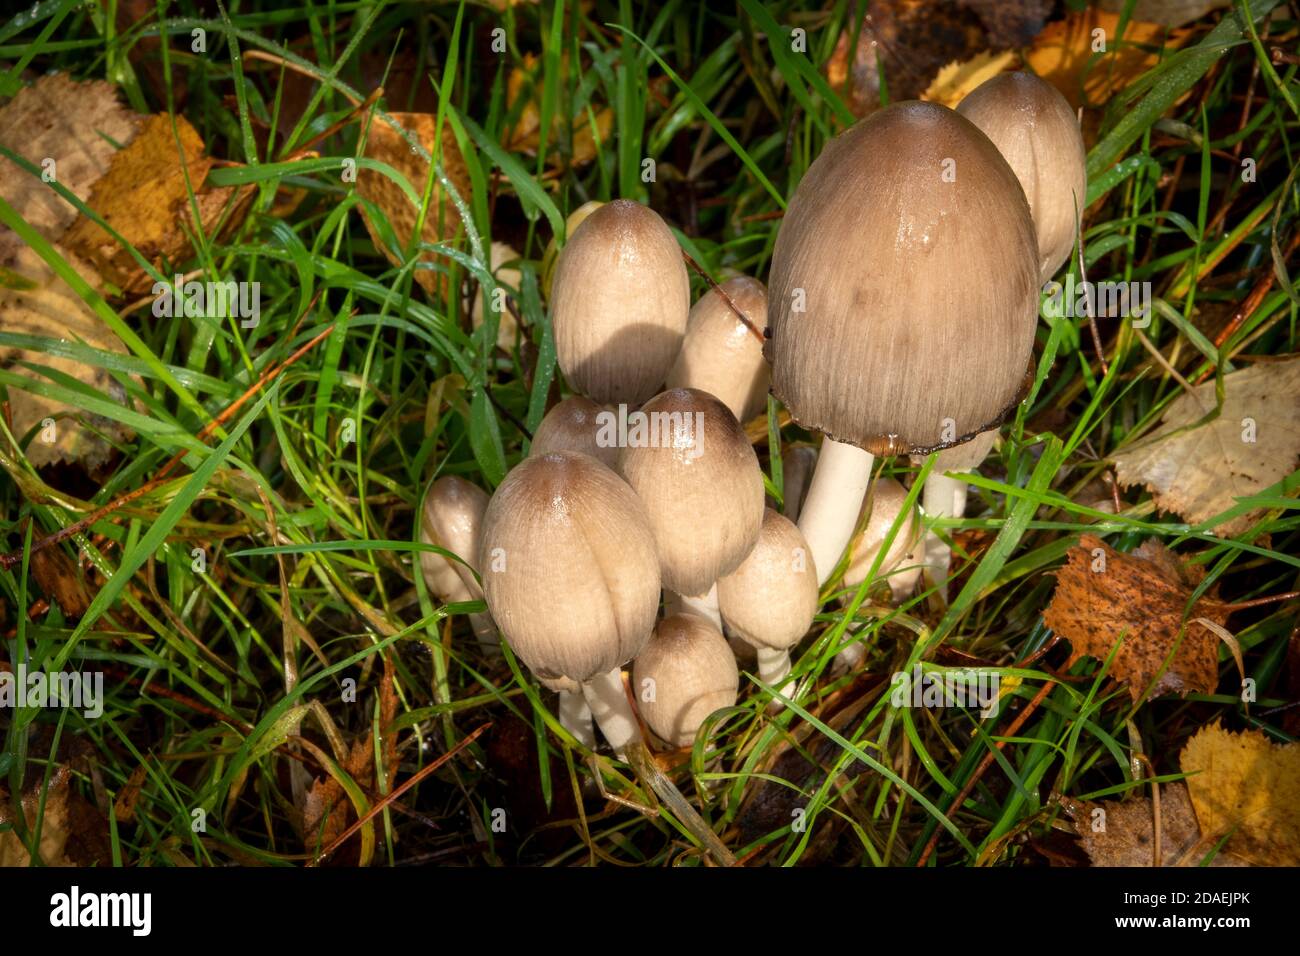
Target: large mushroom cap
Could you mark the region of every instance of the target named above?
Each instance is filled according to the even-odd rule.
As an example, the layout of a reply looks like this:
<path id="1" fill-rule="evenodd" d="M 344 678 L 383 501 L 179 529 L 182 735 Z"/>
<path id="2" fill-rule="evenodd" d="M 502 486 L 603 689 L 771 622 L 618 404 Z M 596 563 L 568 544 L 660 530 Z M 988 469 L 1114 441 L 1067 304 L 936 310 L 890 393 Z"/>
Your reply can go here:
<path id="1" fill-rule="evenodd" d="M 769 508 L 765 510 L 759 542 L 735 571 L 718 581 L 719 610 L 729 631 L 752 646 L 784 650 L 796 644 L 810 628 L 819 606 L 818 573 L 804 537 L 791 521 Z"/>
<path id="2" fill-rule="evenodd" d="M 718 578 L 736 568 L 758 540 L 764 509 L 764 486 L 757 458 L 736 418 L 716 397 L 695 389 L 673 389 L 660 394 L 628 417 L 628 435 L 620 451 L 619 470 L 646 506 L 660 556 L 664 586 L 684 595 L 704 595 Z"/>
<path id="3" fill-rule="evenodd" d="M 765 406 L 771 372 L 762 353 L 764 332 L 767 326 L 767 290 L 760 281 L 746 276 L 738 276 L 721 284 L 718 289 L 711 289 L 691 308 L 685 340 L 667 379 L 667 386 L 697 388 L 713 394 L 727 406 L 742 424 L 761 412 Z"/>
<path id="4" fill-rule="evenodd" d="M 1051 84 L 1029 73 L 1015 72 L 998 75 L 980 85 L 960 102 L 957 111 L 981 129 L 997 147 L 1015 173 L 1026 195 L 1036 229 L 1040 283 L 1049 280 L 1068 258 L 1076 237 L 1076 218 L 1082 219 L 1087 189 L 1086 152 L 1079 124 L 1067 101 Z"/>
<path id="5" fill-rule="evenodd" d="M 694 614 L 684 613 L 668 617 L 659 622 L 651 639 L 637 657 L 633 667 L 633 683 L 640 713 L 650 727 L 660 738 L 677 747 L 690 746 L 705 717 L 717 710 L 735 704 L 739 688 L 739 674 L 733 653 L 720 632 L 709 622 Z"/>
<path id="6" fill-rule="evenodd" d="M 566 450 L 578 451 L 596 458 L 611 469 L 617 467 L 618 449 L 617 444 L 602 444 L 598 439 L 602 412 L 612 416 L 613 412 L 580 395 L 574 395 L 561 401 L 545 414 L 533 437 L 530 449 L 531 456 Z"/>
<path id="7" fill-rule="evenodd" d="M 617 200 L 595 210 L 577 228 L 558 258 L 551 301 L 558 362 L 571 386 L 597 402 L 638 404 L 655 394 L 665 380 L 682 343 L 689 312 L 689 282 L 679 245 L 661 218 L 649 208 L 630 200 Z"/>
<path id="8" fill-rule="evenodd" d="M 515 652 L 541 679 L 564 677 L 580 682 L 605 674 L 636 656 L 652 632 L 659 604 L 660 574 L 654 540 L 643 505 L 625 482 L 598 461 L 582 453 L 566 451 L 530 457 L 511 470 L 490 501 L 484 520 L 479 560 L 487 606 Z"/>
<path id="9" fill-rule="evenodd" d="M 1029 209 L 1016 177 L 991 141 L 965 118 L 936 103 L 906 102 L 883 109 L 833 139 L 809 169 L 790 202 L 775 244 L 769 289 L 773 389 L 798 423 L 881 456 L 935 449 L 963 439 L 999 423 L 1016 402 L 1030 362 L 1038 305 L 1037 251 Z"/>

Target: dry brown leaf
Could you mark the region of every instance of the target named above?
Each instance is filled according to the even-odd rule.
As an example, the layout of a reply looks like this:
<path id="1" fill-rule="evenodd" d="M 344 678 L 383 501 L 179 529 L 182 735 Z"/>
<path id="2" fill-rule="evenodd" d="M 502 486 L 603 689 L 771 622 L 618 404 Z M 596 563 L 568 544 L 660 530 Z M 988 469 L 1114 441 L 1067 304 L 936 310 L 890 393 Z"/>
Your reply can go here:
<path id="1" fill-rule="evenodd" d="M 1124 486 L 1143 485 L 1152 492 L 1157 508 L 1175 513 L 1194 523 L 1206 521 L 1234 506 L 1239 498 L 1257 494 L 1294 471 L 1300 458 L 1300 358 L 1285 361 L 1255 364 L 1224 377 L 1224 404 L 1217 418 L 1196 428 L 1188 428 L 1214 410 L 1216 404 L 1215 383 L 1211 380 L 1178 397 L 1167 409 L 1157 430 L 1134 447 L 1112 455 L 1118 480 Z M 1227 538 L 1248 529 L 1263 512 L 1257 509 L 1215 526 L 1214 533 Z"/>
<path id="2" fill-rule="evenodd" d="M 183 226 L 195 229 L 189 193 L 193 192 L 205 230 L 213 228 L 233 191 L 228 188 L 204 189 L 204 183 L 213 161 L 205 156 L 203 140 L 183 116 L 171 117 L 160 113 L 145 120 L 133 142 L 116 154 L 107 173 L 94 185 L 89 205 L 148 261 L 168 276 L 167 263 L 186 258 L 192 244 Z M 140 268 L 127 249 L 95 222 L 82 215 L 73 224 L 62 240 L 64 246 L 93 264 L 106 281 L 132 295 L 150 291 L 155 280 Z"/>
<path id="3" fill-rule="evenodd" d="M 1126 683 L 1134 701 L 1139 701 L 1159 672 L 1160 676 L 1149 693 L 1152 698 L 1168 693 L 1213 692 L 1217 684 L 1217 635 L 1191 618 L 1204 618 L 1223 626 L 1230 612 L 1227 607 L 1205 596 L 1198 602 L 1168 667 L 1160 672 L 1179 637 L 1185 609 L 1203 570 L 1179 563 L 1154 539 L 1130 555 L 1115 551 L 1094 535 L 1086 534 L 1069 550 L 1067 564 L 1059 571 L 1056 590 L 1043 622 L 1072 645 L 1072 661 L 1085 655 L 1105 661 L 1122 635 L 1124 639 L 1108 672 L 1116 679 Z"/>
<path id="4" fill-rule="evenodd" d="M 502 137 L 507 149 L 535 155 L 539 147 L 541 122 L 540 107 L 541 85 L 537 54 L 525 54 L 523 66 L 513 68 L 507 80 L 507 102 L 512 111 L 521 98 L 528 96 L 516 122 Z M 572 122 L 573 139 L 568 158 L 572 165 L 582 165 L 593 161 L 599 153 L 599 144 L 608 140 L 613 126 L 613 111 L 607 106 L 595 111 L 596 135 L 585 112 Z M 567 132 L 565 118 L 557 113 L 552 119 L 548 149 L 554 149 Z M 561 56 L 561 84 L 568 72 L 568 54 Z"/>
<path id="5" fill-rule="evenodd" d="M 361 197 L 376 205 L 386 218 L 399 244 L 405 248 L 414 233 L 418 210 L 399 186 L 383 173 L 358 168 L 356 188 Z M 422 196 L 430 165 L 407 141 L 379 117 L 369 124 L 365 155 L 391 166 L 408 181 L 417 196 Z M 423 242 L 436 243 L 455 235 L 460 225 L 459 213 L 435 177 L 421 236 Z M 469 176 L 449 123 L 444 122 L 441 136 L 443 169 L 462 199 L 468 202 L 472 191 Z M 432 156 L 435 150 L 436 115 L 425 113 L 397 113 L 389 114 L 395 122 L 412 133 L 423 148 Z M 443 295 L 446 280 L 436 271 L 421 267 L 415 271 L 414 278 L 431 296 Z M 372 241 L 394 265 L 400 266 L 403 260 L 383 241 L 368 212 L 362 206 L 362 217 Z M 427 252 L 420 255 L 420 262 L 432 262 L 435 257 Z"/>
<path id="6" fill-rule="evenodd" d="M 1151 798 L 1131 798 L 1094 802 L 1084 801 L 1067 801 L 1064 805 L 1092 865 L 1098 867 L 1150 867 L 1154 865 L 1154 848 L 1155 817 Z M 1203 858 L 1201 834 L 1186 784 L 1180 782 L 1160 786 L 1161 866 L 1197 866 Z M 1220 852 L 1209 864 L 1217 867 L 1245 865 L 1243 861 Z"/>
<path id="7" fill-rule="evenodd" d="M 1085 10 L 1070 12 L 1064 20 L 1052 22 L 1038 35 L 1026 57 L 1029 69 L 1054 85 L 1074 107 L 1103 105 L 1115 95 L 1158 63 L 1162 45 L 1167 54 L 1187 41 L 1191 30 L 1170 30 L 1158 24 L 1132 20 L 1126 27 L 1122 43 L 1117 38 L 1119 15 L 1092 7 Z M 1104 31 L 1106 49 L 1089 70 L 1088 66 L 1094 55 L 1094 30 Z"/>
<path id="8" fill-rule="evenodd" d="M 31 574 L 46 596 L 59 606 L 66 618 L 76 619 L 82 617 L 88 608 L 91 600 L 91 594 L 75 561 L 59 547 L 47 547 L 32 551 L 30 558 Z"/>
<path id="9" fill-rule="evenodd" d="M 60 765 L 51 776 L 45 796 L 38 853 L 43 863 L 48 866 L 85 866 L 107 863 L 105 823 L 94 806 L 71 787 L 72 772 L 67 765 Z M 30 853 L 14 830 L 0 831 L 0 868 L 30 866 Z M 41 805 L 41 789 L 38 784 L 25 789 L 21 801 L 25 823 L 29 830 L 35 825 Z M 0 824 L 10 823 L 14 818 L 9 792 L 0 785 Z"/>
<path id="10" fill-rule="evenodd" d="M 921 96 L 923 100 L 935 102 L 954 108 L 971 92 L 985 81 L 1014 66 L 1018 59 L 1017 55 L 1008 51 L 996 54 L 985 50 L 973 58 L 962 62 L 954 62 L 942 68 L 931 84 Z"/>
<path id="11" fill-rule="evenodd" d="M 1136 0 L 1132 15 L 1134 19 L 1170 27 L 1179 27 L 1196 20 L 1215 10 L 1233 5 L 1233 0 Z M 1099 0 L 1099 6 L 1104 10 L 1117 14 L 1122 12 L 1128 0 Z"/>
<path id="12" fill-rule="evenodd" d="M 1281 744 L 1273 742 L 1260 731 L 1230 732 L 1217 725 L 1203 727 L 1187 744 L 1180 757 L 1192 803 L 1206 842 L 1215 843 L 1231 831 L 1223 850 L 1258 866 L 1300 866 L 1300 744 Z"/>

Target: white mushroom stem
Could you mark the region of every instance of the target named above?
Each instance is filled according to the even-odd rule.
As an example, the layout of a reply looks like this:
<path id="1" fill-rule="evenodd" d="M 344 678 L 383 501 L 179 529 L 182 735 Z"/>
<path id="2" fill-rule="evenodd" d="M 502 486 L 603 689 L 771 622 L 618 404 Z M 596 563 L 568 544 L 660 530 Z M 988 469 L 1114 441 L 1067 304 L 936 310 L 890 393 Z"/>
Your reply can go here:
<path id="1" fill-rule="evenodd" d="M 857 520 L 869 483 L 874 458 L 872 454 L 852 445 L 835 441 L 827 437 L 823 442 L 809 490 L 799 516 L 798 527 L 807 542 L 818 576 L 818 585 L 824 584 L 838 563 L 855 530 Z"/>
<path id="2" fill-rule="evenodd" d="M 943 474 L 931 473 L 925 482 L 922 502 L 925 513 L 933 519 L 956 516 L 961 513 L 957 509 L 959 499 L 963 511 L 966 497 L 966 481 Z M 951 548 L 932 528 L 927 531 L 924 552 L 924 562 L 934 583 L 943 599 L 947 599 L 947 580 L 951 562 Z"/>
<path id="3" fill-rule="evenodd" d="M 640 727 L 624 688 L 621 668 L 617 667 L 582 684 L 582 690 L 593 717 L 615 753 L 621 757 L 629 744 L 641 738 Z"/>
<path id="4" fill-rule="evenodd" d="M 479 644 L 485 648 L 499 648 L 500 642 L 500 636 L 495 623 L 489 613 L 477 613 L 469 615 L 472 629 Z M 480 593 L 478 599 L 483 599 Z"/>
<path id="5" fill-rule="evenodd" d="M 561 690 L 558 694 L 559 698 L 559 717 L 561 725 L 580 743 L 589 750 L 595 750 L 596 740 L 592 718 L 592 712 L 582 691 Z"/>
<path id="6" fill-rule="evenodd" d="M 756 649 L 759 679 L 784 695 L 790 683 L 783 683 L 791 670 L 791 662 L 788 649 L 776 649 L 761 647 Z"/>
<path id="7" fill-rule="evenodd" d="M 697 596 L 685 595 L 670 591 L 666 592 L 665 607 L 666 616 L 681 613 L 691 613 L 705 618 L 714 624 L 720 632 L 724 630 L 719 607 L 718 590 L 716 582 L 706 594 Z"/>

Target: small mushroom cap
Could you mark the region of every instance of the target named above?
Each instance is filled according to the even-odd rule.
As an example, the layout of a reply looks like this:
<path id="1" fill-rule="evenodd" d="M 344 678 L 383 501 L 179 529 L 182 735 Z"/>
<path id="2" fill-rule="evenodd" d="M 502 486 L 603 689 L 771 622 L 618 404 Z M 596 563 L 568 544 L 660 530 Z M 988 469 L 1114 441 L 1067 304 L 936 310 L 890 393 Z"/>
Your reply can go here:
<path id="1" fill-rule="evenodd" d="M 989 139 L 965 118 L 936 103 L 904 102 L 883 109 L 831 140 L 807 172 L 790 202 L 776 239 L 769 288 L 770 355 L 774 390 L 798 423 L 881 456 L 927 451 L 955 443 L 998 424 L 1018 401 L 1029 366 L 1038 313 L 1037 248 L 1028 206 L 1015 175 Z M 956 440 L 946 438 L 954 424 Z"/>
<path id="2" fill-rule="evenodd" d="M 809 445 L 790 445 L 782 451 L 782 473 L 783 483 L 784 515 L 792 521 L 797 522 L 812 479 L 817 459 L 817 449 Z"/>
<path id="3" fill-rule="evenodd" d="M 619 667 L 638 653 L 653 629 L 659 605 L 660 571 L 652 534 L 643 504 L 619 477 L 592 457 L 577 452 L 563 451 L 528 458 L 511 470 L 492 498 L 484 519 L 479 561 L 487 606 L 514 651 L 540 679 L 553 680 L 562 676 L 581 683 Z"/>
<path id="4" fill-rule="evenodd" d="M 673 389 L 654 397 L 639 411 L 628 415 L 628 435 L 619 455 L 619 471 L 645 504 L 657 544 L 665 586 L 683 595 L 705 594 L 717 579 L 735 569 L 757 542 L 763 520 L 764 486 L 757 458 L 736 418 L 716 397 L 696 389 Z M 633 422 L 645 424 L 636 431 Z"/>
<path id="5" fill-rule="evenodd" d="M 865 579 L 885 538 L 906 501 L 907 491 L 898 481 L 890 477 L 881 477 L 873 483 L 865 498 L 859 520 L 870 511 L 864 530 L 850 543 L 850 563 L 844 577 L 844 585 L 854 588 Z M 902 564 L 915 544 L 921 532 L 914 507 L 904 518 L 876 573 L 881 579 Z"/>
<path id="6" fill-rule="evenodd" d="M 638 404 L 655 394 L 664 381 L 681 347 L 689 313 L 689 282 L 679 245 L 662 219 L 646 206 L 627 200 L 617 200 L 597 209 L 577 228 L 558 257 L 551 301 L 558 362 L 571 386 L 597 402 Z"/>
<path id="7" fill-rule="evenodd" d="M 691 309 L 685 338 L 680 352 L 667 378 L 668 388 L 687 387 L 698 388 L 714 395 L 726 405 L 743 425 L 765 408 L 771 371 L 762 353 L 767 320 L 767 294 L 765 286 L 756 279 L 739 276 L 722 283 L 719 289 L 709 289 Z M 733 304 L 748 320 L 748 324 L 732 309 Z"/>
<path id="8" fill-rule="evenodd" d="M 670 616 L 660 621 L 651 638 L 633 664 L 633 686 L 641 716 L 656 735 L 673 746 L 681 748 L 691 745 L 703 721 L 714 711 L 736 704 L 739 688 L 739 674 L 733 653 L 722 635 L 712 623 L 697 615 L 685 613 Z"/>
<path id="9" fill-rule="evenodd" d="M 758 543 L 736 570 L 718 581 L 719 610 L 729 632 L 756 647 L 786 649 L 798 643 L 811 626 L 819 605 L 818 576 L 811 553 L 802 534 L 794 523 L 770 508 L 764 512 L 762 529 Z"/>
<path id="10" fill-rule="evenodd" d="M 558 403 L 544 417 L 538 427 L 530 447 L 530 456 L 565 450 L 578 451 L 596 458 L 611 469 L 616 468 L 619 450 L 616 444 L 602 445 L 598 440 L 601 412 L 613 415 L 612 411 L 580 395 L 574 395 Z"/>
<path id="11" fill-rule="evenodd" d="M 992 448 L 998 434 L 998 429 L 990 429 L 961 444 L 944 449 L 936 455 L 936 462 L 930 474 L 939 475 L 949 472 L 971 472 L 983 462 Z M 915 464 L 922 464 L 925 456 L 914 456 L 913 460 Z"/>
<path id="12" fill-rule="evenodd" d="M 503 263 L 519 260 L 521 255 L 506 243 L 492 242 L 490 249 L 490 264 L 492 272 L 500 284 L 499 289 L 508 296 L 520 288 L 522 276 L 519 270 L 513 266 L 503 267 Z M 516 346 L 519 332 L 518 324 L 509 309 L 503 306 L 498 315 L 497 347 L 509 352 Z M 477 329 L 484 323 L 486 305 L 483 284 L 478 284 L 471 310 L 472 328 Z"/>
<path id="13" fill-rule="evenodd" d="M 458 556 L 462 561 L 452 561 L 437 554 L 425 551 L 421 556 L 422 564 L 445 565 L 464 583 L 464 597 L 458 596 L 455 600 L 479 599 L 482 595 L 481 587 L 475 578 L 483 517 L 489 502 L 489 495 L 475 484 L 455 476 L 443 476 L 433 482 L 425 496 L 422 518 L 421 540 L 438 546 Z M 432 589 L 442 597 L 432 580 L 426 577 Z M 453 589 L 448 594 L 462 593 Z"/>
<path id="14" fill-rule="evenodd" d="M 1078 120 L 1064 97 L 1051 84 L 1029 73 L 1014 72 L 1001 74 L 981 84 L 960 102 L 957 111 L 979 127 L 999 149 L 1019 180 L 1028 201 L 1036 230 L 1040 283 L 1048 281 L 1068 259 L 1076 237 L 1076 215 L 1081 222 L 1087 194 L 1086 152 Z"/>

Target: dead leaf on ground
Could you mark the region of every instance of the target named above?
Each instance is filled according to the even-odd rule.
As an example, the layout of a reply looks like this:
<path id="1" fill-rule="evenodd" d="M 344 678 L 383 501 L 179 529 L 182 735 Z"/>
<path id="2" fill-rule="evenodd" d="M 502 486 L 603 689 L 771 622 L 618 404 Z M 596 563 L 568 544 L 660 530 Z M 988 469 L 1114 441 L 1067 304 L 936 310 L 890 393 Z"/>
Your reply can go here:
<path id="1" fill-rule="evenodd" d="M 1111 665 L 1109 675 L 1126 684 L 1136 703 L 1155 679 L 1149 695 L 1154 698 L 1168 693 L 1213 692 L 1218 682 L 1218 635 L 1196 619 L 1203 618 L 1224 626 L 1230 609 L 1204 595 L 1190 615 L 1184 632 L 1182 622 L 1192 591 L 1204 574 L 1200 567 L 1181 563 L 1154 538 L 1130 554 L 1119 553 L 1094 535 L 1086 534 L 1069 550 L 1067 563 L 1058 573 L 1057 587 L 1043 622 L 1072 645 L 1072 662 L 1085 654 L 1105 662 L 1120 637 L 1124 638 Z M 1182 631 L 1182 638 L 1167 667 L 1161 672 Z"/>
<path id="2" fill-rule="evenodd" d="M 996 54 L 986 51 L 966 61 L 952 63 L 942 69 L 920 98 L 954 108 L 972 91 L 986 81 L 1006 70 L 1012 69 L 1018 61 L 1017 55 L 1009 51 Z"/>
<path id="3" fill-rule="evenodd" d="M 406 179 L 417 196 L 422 196 L 431 165 L 408 142 L 383 119 L 376 115 L 369 124 L 365 153 L 368 158 L 387 163 Z M 358 168 L 356 187 L 361 197 L 375 205 L 388 221 L 398 243 L 404 250 L 414 233 L 418 210 L 398 184 L 382 173 Z M 454 236 L 461 224 L 458 212 L 435 176 L 420 241 L 432 244 Z M 470 178 L 450 124 L 444 120 L 441 137 L 443 170 L 464 201 L 469 202 L 471 194 Z M 389 113 L 395 122 L 414 135 L 418 143 L 432 156 L 435 150 L 436 116 L 431 113 Z M 418 268 L 414 274 L 415 280 L 432 296 L 443 296 L 446 284 L 445 275 L 427 268 Z M 372 241 L 396 267 L 404 262 L 382 238 L 370 214 L 363 205 L 362 218 Z M 420 253 L 420 262 L 435 262 L 433 253 Z"/>
<path id="4" fill-rule="evenodd" d="M 507 81 L 507 102 L 510 110 L 516 110 L 519 99 L 527 97 L 515 123 L 502 136 L 506 149 L 536 155 L 540 142 L 541 116 L 541 72 L 539 68 L 540 56 L 525 53 L 523 66 L 512 68 Z M 608 141 L 613 127 L 613 110 L 606 106 L 594 111 L 595 134 L 586 109 L 570 124 L 558 113 L 552 117 L 551 130 L 548 140 L 548 151 L 555 150 L 571 132 L 572 140 L 568 155 L 569 163 L 576 166 L 589 163 L 597 157 L 600 143 Z M 560 76 L 562 85 L 568 70 L 568 57 L 566 53 L 561 57 Z"/>
<path id="5" fill-rule="evenodd" d="M 1136 0 L 1132 14 L 1134 19 L 1170 27 L 1179 27 L 1199 19 L 1212 11 L 1233 5 L 1233 0 Z M 1099 0 L 1099 6 L 1104 10 L 1117 14 L 1123 11 L 1128 0 Z"/>
<path id="6" fill-rule="evenodd" d="M 1092 7 L 1068 13 L 1065 19 L 1048 24 L 1035 40 L 1026 57 L 1028 68 L 1057 88 L 1076 109 L 1081 106 L 1103 106 L 1117 93 L 1160 62 L 1162 47 L 1165 55 L 1184 44 L 1191 35 L 1190 29 L 1172 30 L 1158 24 L 1132 20 L 1127 24 L 1122 41 L 1118 38 L 1119 15 Z M 1104 31 L 1105 50 L 1093 63 L 1096 30 Z"/>
<path id="7" fill-rule="evenodd" d="M 1274 742 L 1257 729 L 1233 733 L 1216 724 L 1202 728 L 1185 746 L 1179 760 L 1196 814 L 1206 841 L 1216 842 L 1231 831 L 1223 850 L 1257 866 L 1300 866 L 1300 743 L 1282 744 Z"/>
<path id="8" fill-rule="evenodd" d="M 61 867 L 102 865 L 109 862 L 105 822 L 95 807 L 71 786 L 72 773 L 68 765 L 60 765 L 52 774 L 45 794 L 38 853 L 44 865 Z M 27 848 L 14 830 L 0 831 L 0 868 L 30 866 L 31 858 Z M 25 824 L 29 830 L 35 826 L 42 799 L 39 783 L 24 791 L 21 803 Z M 0 785 L 0 824 L 13 823 L 14 815 L 9 792 Z"/>
<path id="9" fill-rule="evenodd" d="M 1092 801 L 1065 801 L 1064 806 L 1093 867 L 1150 867 L 1154 865 L 1154 847 L 1155 817 L 1152 799 L 1148 797 L 1129 797 L 1120 800 Z M 1185 783 L 1175 782 L 1160 787 L 1161 851 L 1161 866 L 1198 865 L 1206 853 L 1195 852 L 1202 841 L 1191 799 Z M 1241 866 L 1241 861 L 1219 854 L 1209 865 L 1216 866 Z"/>
<path id="10" fill-rule="evenodd" d="M 78 619 L 84 615 L 91 601 L 91 594 L 77 564 L 65 551 L 58 547 L 47 547 L 32 551 L 30 559 L 30 571 L 43 593 L 56 604 L 67 618 Z"/>
<path id="11" fill-rule="evenodd" d="M 1157 430 L 1133 447 L 1112 455 L 1118 480 L 1124 486 L 1143 485 L 1151 491 L 1158 509 L 1176 513 L 1192 523 L 1206 522 L 1237 504 L 1237 499 L 1257 494 L 1294 471 L 1300 458 L 1300 358 L 1255 364 L 1224 377 L 1224 404 L 1215 420 L 1192 428 L 1216 407 L 1215 382 L 1210 380 L 1177 398 L 1167 409 Z M 1259 508 L 1217 525 L 1212 531 L 1223 538 L 1246 531 L 1264 511 Z"/>

